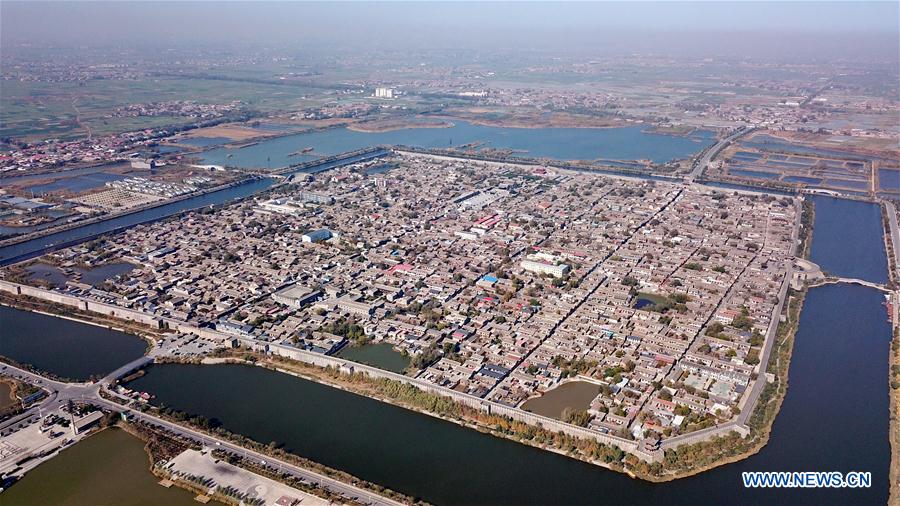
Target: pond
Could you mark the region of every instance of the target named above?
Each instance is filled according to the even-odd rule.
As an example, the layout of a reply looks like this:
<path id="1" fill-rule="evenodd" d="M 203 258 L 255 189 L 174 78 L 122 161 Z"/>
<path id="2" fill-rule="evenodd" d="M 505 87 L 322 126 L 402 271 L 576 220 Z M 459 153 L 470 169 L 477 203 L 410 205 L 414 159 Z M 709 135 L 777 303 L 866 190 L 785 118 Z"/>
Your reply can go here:
<path id="1" fill-rule="evenodd" d="M 572 381 L 562 384 L 538 397 L 527 400 L 521 407 L 524 410 L 560 420 L 566 408 L 577 410 L 587 410 L 593 400 L 600 392 L 600 388 L 597 384 L 585 381 Z"/>
<path id="2" fill-rule="evenodd" d="M 86 269 L 76 267 L 70 268 L 74 275 L 71 277 L 59 267 L 41 263 L 36 263 L 26 267 L 32 281 L 45 280 L 60 288 L 65 288 L 67 281 L 76 281 L 94 286 L 120 275 L 126 274 L 135 268 L 132 264 L 122 262 L 107 264 Z"/>
<path id="3" fill-rule="evenodd" d="M 81 506 L 85 505 L 130 506 L 156 506 L 160 505 L 189 506 L 199 504 L 193 500 L 194 494 L 176 487 L 166 488 L 158 484 L 159 479 L 150 471 L 150 463 L 142 441 L 120 429 L 107 429 L 81 441 L 28 473 L 19 481 L 3 492 L 0 501 L 5 505 L 26 506 L 30 505 Z"/>
<path id="4" fill-rule="evenodd" d="M 409 357 L 395 350 L 391 344 L 385 343 L 369 343 L 359 346 L 349 345 L 340 350 L 337 355 L 342 358 L 394 372 L 398 373 L 402 373 L 410 366 L 410 361 Z"/>

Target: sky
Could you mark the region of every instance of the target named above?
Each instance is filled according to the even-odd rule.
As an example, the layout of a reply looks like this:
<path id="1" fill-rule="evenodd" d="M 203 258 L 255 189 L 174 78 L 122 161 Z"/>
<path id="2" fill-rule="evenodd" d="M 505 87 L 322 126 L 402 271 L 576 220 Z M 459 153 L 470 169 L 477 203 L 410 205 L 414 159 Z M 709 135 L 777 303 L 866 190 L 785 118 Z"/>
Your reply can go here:
<path id="1" fill-rule="evenodd" d="M 171 47 L 183 45 L 296 45 L 309 48 L 359 48 L 382 46 L 397 49 L 467 48 L 536 49 L 615 52 L 638 51 L 750 54 L 772 52 L 820 53 L 848 57 L 876 53 L 890 55 L 899 46 L 900 2 L 817 2 L 813 1 L 785 2 L 744 1 L 738 2 L 528 2 L 325 2 L 321 3 L 213 1 L 144 2 L 140 1 L 98 2 L 0 1 L 0 45 L 124 47 Z"/>

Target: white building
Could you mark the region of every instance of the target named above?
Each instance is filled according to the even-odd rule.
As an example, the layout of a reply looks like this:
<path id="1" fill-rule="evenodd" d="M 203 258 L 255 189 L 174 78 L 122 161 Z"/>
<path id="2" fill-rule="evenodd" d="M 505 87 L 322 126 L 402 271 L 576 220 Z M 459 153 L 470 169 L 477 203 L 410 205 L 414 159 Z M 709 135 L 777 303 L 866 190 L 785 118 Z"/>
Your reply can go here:
<path id="1" fill-rule="evenodd" d="M 394 98 L 394 90 L 390 88 L 383 87 L 379 87 L 375 89 L 375 98 L 381 98 L 390 99 Z"/>
<path id="2" fill-rule="evenodd" d="M 520 265 L 525 271 L 534 272 L 540 274 L 548 274 L 554 277 L 563 277 L 570 267 L 566 264 L 554 264 L 533 260 L 523 260 Z"/>

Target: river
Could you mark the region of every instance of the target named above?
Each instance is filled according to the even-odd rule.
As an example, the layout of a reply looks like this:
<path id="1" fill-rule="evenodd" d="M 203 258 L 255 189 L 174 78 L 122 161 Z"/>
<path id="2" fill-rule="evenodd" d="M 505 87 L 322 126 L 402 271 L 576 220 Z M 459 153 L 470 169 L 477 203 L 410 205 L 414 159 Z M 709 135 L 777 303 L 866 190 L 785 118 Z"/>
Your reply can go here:
<path id="1" fill-rule="evenodd" d="M 0 354 L 21 363 L 29 364 L 40 370 L 47 371 L 61 377 L 82 381 L 89 379 L 92 375 L 102 376 L 143 355 L 148 345 L 142 338 L 114 330 L 37 313 L 0 306 Z"/>

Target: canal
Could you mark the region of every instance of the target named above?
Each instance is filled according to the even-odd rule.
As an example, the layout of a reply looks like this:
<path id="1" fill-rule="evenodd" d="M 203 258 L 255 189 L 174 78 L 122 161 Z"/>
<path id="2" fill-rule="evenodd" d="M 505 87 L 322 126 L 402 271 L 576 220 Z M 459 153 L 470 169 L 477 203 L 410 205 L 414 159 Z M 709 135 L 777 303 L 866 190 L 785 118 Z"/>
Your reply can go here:
<path id="1" fill-rule="evenodd" d="M 102 376 L 143 355 L 147 347 L 146 341 L 139 337 L 110 329 L 4 306 L 0 306 L 0 355 L 10 358 L 20 363 L 31 365 L 39 370 L 47 371 L 61 377 L 85 382 L 92 376 Z"/>
<path id="2" fill-rule="evenodd" d="M 275 181 L 267 178 L 254 180 L 221 190 L 162 205 L 134 213 L 50 234 L 45 236 L 0 248 L 0 265 L 26 259 L 41 253 L 44 249 L 77 242 L 102 234 L 124 229 L 137 224 L 157 220 L 184 211 L 221 203 L 249 196 L 269 188 Z"/>
<path id="3" fill-rule="evenodd" d="M 140 440 L 124 431 L 117 429 L 107 429 L 86 439 L 39 466 L 0 495 L 0 503 L 11 506 L 56 505 L 156 506 L 161 505 L 184 506 L 196 505 L 193 494 L 177 487 L 165 488 L 158 484 L 158 479 L 151 473 L 149 459 Z"/>

